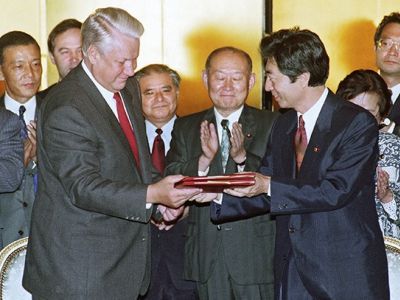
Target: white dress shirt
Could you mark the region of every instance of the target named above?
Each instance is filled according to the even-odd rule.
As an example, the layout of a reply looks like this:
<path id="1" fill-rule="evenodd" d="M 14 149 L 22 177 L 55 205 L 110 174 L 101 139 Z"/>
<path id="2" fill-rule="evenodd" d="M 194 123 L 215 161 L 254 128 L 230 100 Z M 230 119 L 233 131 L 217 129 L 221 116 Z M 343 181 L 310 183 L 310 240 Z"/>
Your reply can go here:
<path id="1" fill-rule="evenodd" d="M 400 94 L 400 83 L 396 85 L 389 89 L 392 91 L 391 99 L 393 104 L 395 103 L 397 99 Z"/>
<path id="2" fill-rule="evenodd" d="M 170 145 L 174 123 L 177 117 L 175 116 L 174 115 L 172 119 L 171 119 L 161 128 L 163 132 L 161 136 L 163 140 L 165 148 L 165 153 L 166 155 L 170 148 Z M 157 127 L 149 121 L 145 120 L 146 131 L 150 152 L 152 151 L 153 144 L 155 139 L 157 135 L 156 131 Z"/>
<path id="3" fill-rule="evenodd" d="M 23 105 L 24 106 L 26 110 L 23 116 L 26 124 L 27 124 L 28 126 L 30 121 L 35 120 L 36 108 L 36 96 L 34 96 L 24 103 L 22 104 L 21 103 L 11 98 L 6 91 L 4 99 L 5 108 L 17 115 L 19 115 L 19 109 L 21 105 Z"/>

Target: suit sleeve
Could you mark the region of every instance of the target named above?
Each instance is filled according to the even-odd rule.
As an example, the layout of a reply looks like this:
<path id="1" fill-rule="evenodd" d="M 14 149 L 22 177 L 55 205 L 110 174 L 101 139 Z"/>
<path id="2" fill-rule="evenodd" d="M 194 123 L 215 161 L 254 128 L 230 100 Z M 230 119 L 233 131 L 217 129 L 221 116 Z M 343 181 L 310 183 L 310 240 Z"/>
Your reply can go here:
<path id="1" fill-rule="evenodd" d="M 332 140 L 332 149 L 328 150 L 322 163 L 319 170 L 307 170 L 307 172 L 314 172 L 314 176 L 307 176 L 316 180 L 305 180 L 301 178 L 293 178 L 272 176 L 271 185 L 271 213 L 276 214 L 287 214 L 328 211 L 340 208 L 350 203 L 363 190 L 365 186 L 374 186 L 373 177 L 375 171 L 378 155 L 378 128 L 375 121 L 371 115 L 365 112 L 361 112 L 356 114 L 343 133 Z"/>
<path id="2" fill-rule="evenodd" d="M 47 156 L 42 158 L 49 160 L 48 164 L 59 179 L 72 204 L 82 209 L 108 215 L 129 219 L 133 216 L 138 216 L 133 220 L 146 222 L 150 219 L 151 210 L 147 210 L 145 201 L 147 192 L 147 185 L 139 182 L 133 182 L 129 174 L 132 170 L 132 166 L 122 166 L 118 164 L 119 168 L 114 175 L 104 176 L 103 168 L 108 161 L 115 161 L 118 154 L 127 162 L 124 151 L 102 153 L 103 146 L 104 140 L 99 140 L 98 133 L 88 119 L 84 117 L 78 108 L 66 105 L 51 109 L 46 114 L 41 122 L 43 126 L 43 147 Z M 121 180 L 122 174 L 126 174 L 127 180 Z"/>
<path id="3" fill-rule="evenodd" d="M 211 219 L 214 223 L 222 223 L 245 219 L 260 215 L 265 214 L 270 212 L 270 197 L 264 194 L 250 198 L 248 197 L 236 197 L 226 194 L 224 194 L 221 205 L 212 201 L 210 209 Z M 272 136 L 269 137 L 266 153 L 263 158 L 261 166 L 258 171 L 264 175 L 271 176 L 272 172 L 272 159 L 271 152 Z"/>
<path id="4" fill-rule="evenodd" d="M 0 125 L 0 193 L 13 192 L 18 189 L 21 183 L 24 171 L 23 158 L 23 145 L 20 136 L 20 124 L 17 116 L 7 111 L 1 111 L 2 118 L 3 120 Z"/>

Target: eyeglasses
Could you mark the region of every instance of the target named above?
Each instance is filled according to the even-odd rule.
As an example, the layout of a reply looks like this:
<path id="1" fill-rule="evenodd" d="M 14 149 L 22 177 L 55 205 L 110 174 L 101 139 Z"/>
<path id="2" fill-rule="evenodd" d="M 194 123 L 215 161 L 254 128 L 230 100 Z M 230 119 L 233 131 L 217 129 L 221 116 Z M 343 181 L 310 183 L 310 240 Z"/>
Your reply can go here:
<path id="1" fill-rule="evenodd" d="M 393 40 L 389 38 L 384 38 L 386 39 L 380 39 L 377 44 L 377 47 L 381 50 L 386 51 L 390 50 L 394 45 L 396 50 L 396 51 L 400 51 L 400 42 L 396 41 Z"/>

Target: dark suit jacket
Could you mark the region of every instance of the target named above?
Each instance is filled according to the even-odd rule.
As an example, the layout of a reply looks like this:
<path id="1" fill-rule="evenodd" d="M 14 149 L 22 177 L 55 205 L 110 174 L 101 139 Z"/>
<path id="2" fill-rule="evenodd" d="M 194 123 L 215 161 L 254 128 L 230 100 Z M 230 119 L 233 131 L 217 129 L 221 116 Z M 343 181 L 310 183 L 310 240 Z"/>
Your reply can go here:
<path id="1" fill-rule="evenodd" d="M 393 121 L 397 124 L 400 124 L 400 94 L 397 99 L 393 105 L 389 113 L 388 118 Z"/>
<path id="2" fill-rule="evenodd" d="M 152 211 L 146 208 L 147 185 L 152 182 L 151 164 L 147 146 L 143 119 L 141 115 L 140 96 L 137 85 L 131 80 L 121 93 L 136 136 L 140 158 L 140 170 L 135 166 L 134 159 L 127 140 L 115 116 L 100 93 L 80 65 L 72 71 L 50 91 L 40 111 L 38 127 L 39 183 L 38 196 L 34 204 L 30 238 L 28 246 L 23 284 L 34 296 L 47 299 L 135 299 L 147 289 L 149 276 L 148 272 L 149 258 L 149 219 Z"/>
<path id="3" fill-rule="evenodd" d="M 261 173 L 272 176 L 270 206 L 263 195 L 250 199 L 240 199 L 226 195 L 221 206 L 213 204 L 212 218 L 218 222 L 252 216 L 269 210 L 276 215 L 277 234 L 276 239 L 275 276 L 276 282 L 280 282 L 286 258 L 290 250 L 303 284 L 315 299 L 389 299 L 387 265 L 383 239 L 378 223 L 374 199 L 374 176 L 378 151 L 377 141 L 378 133 L 376 122 L 370 113 L 329 93 L 320 113 L 309 143 L 298 177 L 294 179 L 295 167 L 293 139 L 297 124 L 297 113 L 293 110 L 281 116 L 277 121 L 271 134 L 267 151 L 260 169 Z"/>
<path id="4" fill-rule="evenodd" d="M 24 167 L 23 164 L 23 147 L 20 135 L 20 123 L 18 117 L 11 112 L 3 108 L 0 108 L 0 154 L 1 152 L 0 161 L 0 193 L 8 193 L 13 192 L 20 186 L 23 174 Z M 0 216 L 0 231 L 3 228 L 2 221 L 3 220 Z"/>
<path id="5" fill-rule="evenodd" d="M 12 242 L 20 238 L 28 236 L 31 220 L 31 215 L 33 204 L 35 198 L 34 183 L 34 175 L 38 173 L 37 164 L 31 162 L 28 166 L 23 168 L 24 172 L 22 180 L 17 190 L 9 193 L 0 194 L 0 216 L 3 224 L 0 230 L 0 249 Z M 43 99 L 40 96 L 36 95 L 36 116 Z M 5 107 L 4 100 L 4 95 L 0 97 L 0 108 Z"/>
<path id="6" fill-rule="evenodd" d="M 275 226 L 268 215 L 230 223 L 225 225 L 219 230 L 210 220 L 210 212 L 208 204 L 190 206 L 188 221 L 188 227 L 185 248 L 185 278 L 205 283 L 208 280 L 213 270 L 217 257 L 219 247 L 223 247 L 224 257 L 228 267 L 229 274 L 237 284 L 273 283 L 272 263 Z M 199 135 L 201 121 L 206 120 L 215 123 L 215 118 L 213 108 L 205 111 L 177 119 L 173 131 L 170 151 L 168 152 L 166 173 L 198 176 L 198 160 L 202 152 Z M 255 170 L 259 167 L 262 156 L 265 151 L 270 130 L 276 117 L 274 113 L 245 106 L 239 120 L 242 126 L 245 137 L 245 146 L 247 158 L 245 170 Z M 221 162 L 221 155 L 219 152 L 210 166 L 208 175 L 218 175 L 223 174 Z M 233 160 L 229 158 L 226 169 L 226 174 L 237 172 L 237 167 Z"/>

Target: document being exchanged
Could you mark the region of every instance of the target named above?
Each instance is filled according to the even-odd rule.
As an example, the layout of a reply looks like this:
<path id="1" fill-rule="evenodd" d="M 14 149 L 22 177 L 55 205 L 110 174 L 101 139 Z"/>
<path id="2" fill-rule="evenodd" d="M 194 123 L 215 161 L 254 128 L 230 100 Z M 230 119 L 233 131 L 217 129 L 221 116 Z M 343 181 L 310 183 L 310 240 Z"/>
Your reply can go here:
<path id="1" fill-rule="evenodd" d="M 255 172 L 241 172 L 227 175 L 207 176 L 203 176 L 185 177 L 180 181 L 176 183 L 175 188 L 182 188 L 193 187 L 202 188 L 203 192 L 210 193 L 220 193 L 226 188 L 232 188 L 239 187 L 250 186 L 255 184 Z"/>

